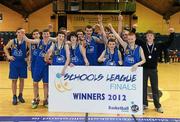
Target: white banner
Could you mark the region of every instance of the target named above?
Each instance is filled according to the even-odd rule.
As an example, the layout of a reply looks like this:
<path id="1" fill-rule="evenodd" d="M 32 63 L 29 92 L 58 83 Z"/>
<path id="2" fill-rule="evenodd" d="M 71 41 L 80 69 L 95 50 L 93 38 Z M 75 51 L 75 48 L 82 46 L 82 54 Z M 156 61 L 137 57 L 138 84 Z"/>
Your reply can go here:
<path id="1" fill-rule="evenodd" d="M 49 69 L 49 112 L 77 112 L 100 113 L 124 114 L 142 114 L 143 110 L 142 96 L 143 96 L 142 92 L 143 87 L 142 86 L 142 67 L 139 67 L 136 71 L 132 72 L 129 67 L 123 67 L 101 66 L 82 66 L 68 67 L 64 76 L 60 74 L 63 67 L 61 66 L 50 66 Z"/>

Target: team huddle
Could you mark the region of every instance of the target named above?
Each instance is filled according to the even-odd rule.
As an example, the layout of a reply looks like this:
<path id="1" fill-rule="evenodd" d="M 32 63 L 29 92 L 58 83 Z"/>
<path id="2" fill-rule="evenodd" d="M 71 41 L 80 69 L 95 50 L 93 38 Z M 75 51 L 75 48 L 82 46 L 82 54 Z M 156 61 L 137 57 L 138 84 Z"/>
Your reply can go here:
<path id="1" fill-rule="evenodd" d="M 64 66 L 60 74 L 65 75 L 67 66 L 74 66 L 78 65 L 85 66 L 125 66 L 132 67 L 130 71 L 135 71 L 138 66 L 143 66 L 143 102 L 144 110 L 148 108 L 147 94 L 147 90 L 148 78 L 150 77 L 154 103 L 157 112 L 163 113 L 163 110 L 159 101 L 158 86 L 158 78 L 157 71 L 158 55 L 159 45 L 154 42 L 154 34 L 152 30 L 148 30 L 146 34 L 146 41 L 137 41 L 136 36 L 134 29 L 130 30 L 122 30 L 122 23 L 123 19 L 121 15 L 119 15 L 118 20 L 118 32 L 114 29 L 112 25 L 110 24 L 106 27 L 103 26 L 102 20 L 103 20 L 102 16 L 98 16 L 98 24 L 92 27 L 91 25 L 86 26 L 84 31 L 80 29 L 73 32 L 67 32 L 66 28 L 61 28 L 57 33 L 55 38 L 50 37 L 50 31 L 46 29 L 42 31 L 42 38 L 41 38 L 39 30 L 35 29 L 32 33 L 32 39 L 27 38 L 25 34 L 25 30 L 21 28 L 17 29 L 16 34 L 17 38 L 10 40 L 6 46 L 4 47 L 4 51 L 6 55 L 8 60 L 10 61 L 9 66 L 9 77 L 12 81 L 12 89 L 13 97 L 12 104 L 17 106 L 18 102 L 24 103 L 25 101 L 23 97 L 24 79 L 28 78 L 27 77 L 27 68 L 31 71 L 33 81 L 33 85 L 34 97 L 32 103 L 32 107 L 33 109 L 37 108 L 40 101 L 39 92 L 39 87 L 38 83 L 42 80 L 43 81 L 44 95 L 43 105 L 48 109 L 48 66 L 53 65 Z M 17 83 L 18 77 L 20 82 L 19 85 L 19 94 L 20 95 L 16 96 L 17 92 Z M 174 35 L 174 31 L 172 27 L 170 30 L 170 38 L 172 39 Z M 11 50 L 9 54 L 9 49 Z"/>

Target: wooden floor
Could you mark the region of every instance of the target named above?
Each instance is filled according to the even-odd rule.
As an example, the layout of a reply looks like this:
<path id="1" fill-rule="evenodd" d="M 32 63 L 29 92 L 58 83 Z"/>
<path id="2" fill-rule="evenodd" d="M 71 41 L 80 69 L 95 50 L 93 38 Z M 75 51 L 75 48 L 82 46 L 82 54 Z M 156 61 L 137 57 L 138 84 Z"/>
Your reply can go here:
<path id="1" fill-rule="evenodd" d="M 84 116 L 84 113 L 52 113 L 48 112 L 48 110 L 42 106 L 42 102 L 41 100 L 40 106 L 36 109 L 31 109 L 31 101 L 33 97 L 32 81 L 31 79 L 30 72 L 28 73 L 29 77 L 25 81 L 24 98 L 25 96 L 26 103 L 22 104 L 18 104 L 17 106 L 13 106 L 11 102 L 12 98 L 11 87 L 11 80 L 8 79 L 9 69 L 8 62 L 0 62 L 0 116 L 28 116 L 26 115 L 33 116 Z M 160 64 L 158 70 L 159 68 L 159 86 L 160 88 L 163 93 L 163 95 L 160 100 L 162 105 L 164 109 L 164 113 L 162 114 L 155 112 L 154 107 L 152 103 L 150 103 L 149 108 L 149 109 L 145 111 L 145 113 L 142 117 L 153 117 L 174 118 L 180 118 L 180 63 L 174 63 L 170 64 Z M 117 115 L 109 114 L 89 114 L 89 116 L 101 116 L 116 117 Z M 42 89 L 42 85 L 41 83 L 40 95 L 41 97 L 43 92 Z M 123 116 L 129 117 L 129 115 L 119 115 L 125 117 Z"/>

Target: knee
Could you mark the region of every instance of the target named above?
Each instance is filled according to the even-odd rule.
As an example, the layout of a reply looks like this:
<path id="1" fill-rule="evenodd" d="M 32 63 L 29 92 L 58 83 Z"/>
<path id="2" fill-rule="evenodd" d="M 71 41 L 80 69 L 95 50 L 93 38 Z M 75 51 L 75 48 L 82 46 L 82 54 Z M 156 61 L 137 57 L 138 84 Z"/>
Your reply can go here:
<path id="1" fill-rule="evenodd" d="M 33 85 L 34 87 L 38 87 L 38 83 L 36 82 L 34 82 Z"/>
<path id="2" fill-rule="evenodd" d="M 43 83 L 43 87 L 46 88 L 48 87 L 48 83 Z"/>
<path id="3" fill-rule="evenodd" d="M 14 84 L 17 84 L 17 80 L 12 80 L 13 85 Z"/>

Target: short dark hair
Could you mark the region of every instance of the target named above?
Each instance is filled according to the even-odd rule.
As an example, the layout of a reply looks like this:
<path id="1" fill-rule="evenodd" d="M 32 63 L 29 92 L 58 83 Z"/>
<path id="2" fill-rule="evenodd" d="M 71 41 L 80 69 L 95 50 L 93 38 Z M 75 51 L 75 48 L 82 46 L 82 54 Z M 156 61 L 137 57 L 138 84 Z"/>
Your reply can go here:
<path id="1" fill-rule="evenodd" d="M 132 36 L 134 35 L 135 36 L 137 35 L 133 32 L 131 32 L 127 35 Z"/>
<path id="2" fill-rule="evenodd" d="M 63 31 L 59 31 L 55 34 L 58 36 L 58 34 L 63 34 L 65 36 L 66 35 Z"/>
<path id="3" fill-rule="evenodd" d="M 85 28 L 86 31 L 87 27 L 89 29 L 93 29 L 91 25 L 87 25 Z"/>
<path id="4" fill-rule="evenodd" d="M 78 29 L 77 31 L 76 29 L 76 35 L 78 32 L 82 32 L 84 35 L 85 33 L 82 29 Z"/>
<path id="5" fill-rule="evenodd" d="M 49 29 L 45 29 L 41 32 L 50 32 Z"/>
<path id="6" fill-rule="evenodd" d="M 110 42 L 115 42 L 116 43 L 115 39 L 111 38 L 109 39 L 108 40 L 108 45 L 109 43 Z"/>
<path id="7" fill-rule="evenodd" d="M 34 29 L 32 32 L 32 34 L 35 32 L 39 32 L 39 30 L 38 29 Z"/>
<path id="8" fill-rule="evenodd" d="M 67 37 L 67 41 L 68 40 L 72 39 L 70 38 L 74 36 L 77 37 L 77 34 L 75 32 L 71 32 Z"/>
<path id="9" fill-rule="evenodd" d="M 147 30 L 146 34 L 153 34 L 154 36 L 154 32 L 151 30 Z"/>
<path id="10" fill-rule="evenodd" d="M 61 27 L 60 26 L 59 31 L 66 30 L 68 29 L 65 27 Z"/>
<path id="11" fill-rule="evenodd" d="M 20 27 L 16 29 L 16 32 L 22 29 L 24 29 Z"/>

